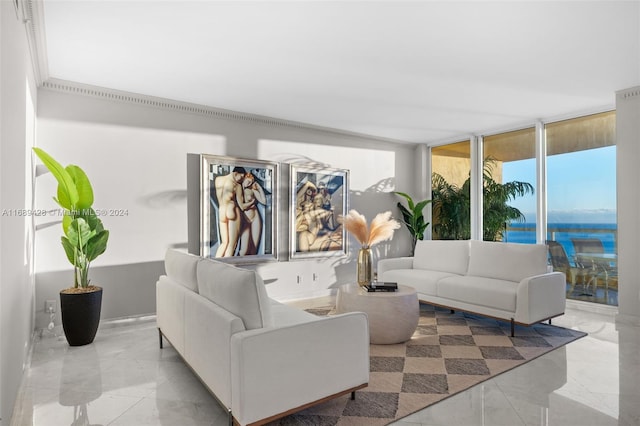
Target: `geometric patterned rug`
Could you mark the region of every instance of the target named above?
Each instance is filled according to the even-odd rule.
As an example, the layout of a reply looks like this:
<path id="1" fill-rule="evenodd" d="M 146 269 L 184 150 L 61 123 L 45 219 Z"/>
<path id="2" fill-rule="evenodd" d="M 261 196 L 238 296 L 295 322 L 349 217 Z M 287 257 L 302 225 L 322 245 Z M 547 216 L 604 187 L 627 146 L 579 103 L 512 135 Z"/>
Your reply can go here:
<path id="1" fill-rule="evenodd" d="M 515 337 L 510 337 L 510 323 L 459 312 L 453 314 L 448 310 L 421 304 L 419 325 L 411 340 L 402 344 L 370 346 L 370 377 L 369 386 L 356 392 L 356 399 L 352 401 L 348 395 L 324 403 L 273 422 L 269 425 L 372 425 L 385 425 L 525 363 L 550 351 L 586 335 L 586 333 L 546 324 L 539 324 L 529 327 L 515 326 Z M 330 314 L 331 307 L 307 310 L 318 315 Z"/>

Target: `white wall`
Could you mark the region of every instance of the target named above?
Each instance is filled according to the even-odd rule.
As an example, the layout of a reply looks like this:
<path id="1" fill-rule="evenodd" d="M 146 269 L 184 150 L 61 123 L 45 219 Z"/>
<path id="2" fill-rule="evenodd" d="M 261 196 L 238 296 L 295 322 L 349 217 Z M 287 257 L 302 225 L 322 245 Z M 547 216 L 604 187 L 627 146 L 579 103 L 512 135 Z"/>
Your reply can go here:
<path id="1" fill-rule="evenodd" d="M 32 258 L 31 244 L 32 238 L 32 223 L 29 217 L 15 215 L 18 211 L 31 209 L 31 162 L 30 147 L 33 143 L 35 122 L 35 90 L 24 26 L 17 18 L 13 2 L 0 1 L 0 210 L 3 214 L 0 219 L 0 425 L 8 425 L 29 351 L 34 322 L 33 313 L 34 286 L 31 274 Z"/>
<path id="2" fill-rule="evenodd" d="M 638 166 L 640 162 L 640 86 L 617 93 L 616 105 L 617 161 L 617 190 L 618 234 L 619 280 L 621 284 L 619 290 L 619 318 L 624 321 L 631 321 L 640 323 L 640 195 L 638 191 L 640 187 L 640 170 Z"/>
<path id="3" fill-rule="evenodd" d="M 225 137 L 218 135 L 82 122 L 63 121 L 38 117 L 38 146 L 46 150 L 63 165 L 77 164 L 88 174 L 94 189 L 94 207 L 100 215 L 104 225 L 111 233 L 107 252 L 93 263 L 94 266 L 149 262 L 161 259 L 168 244 L 174 246 L 186 243 L 184 231 L 186 224 L 186 152 L 203 152 L 220 153 L 225 151 Z M 61 217 L 51 214 L 37 218 L 36 270 L 43 271 L 72 270 L 60 245 L 61 228 L 59 223 Z M 60 211 L 51 197 L 56 193 L 57 182 L 49 172 L 37 178 L 36 192 L 37 208 Z"/>
<path id="4" fill-rule="evenodd" d="M 414 175 L 415 146 L 397 144 L 321 130 L 248 121 L 224 119 L 90 96 L 40 89 L 38 95 L 38 145 L 64 164 L 75 163 L 86 171 L 94 186 L 96 209 L 125 209 L 126 216 L 106 216 L 102 220 L 111 233 L 108 251 L 95 261 L 91 280 L 105 288 L 102 317 L 110 318 L 155 312 L 155 281 L 163 271 L 162 260 L 167 247 L 187 248 L 186 153 L 205 153 L 288 163 L 310 161 L 351 170 L 350 205 L 370 218 L 380 211 L 391 210 L 398 216 L 397 197 L 389 193 L 395 189 L 413 193 L 417 185 Z M 282 301 L 329 294 L 334 285 L 355 279 L 354 253 L 348 259 L 306 260 L 260 264 L 258 269 L 266 281 L 269 294 Z M 43 313 L 44 299 L 58 299 L 58 291 L 71 283 L 71 269 L 60 246 L 60 227 L 56 224 L 37 230 L 36 251 L 37 327 L 44 327 L 48 319 Z M 37 208 L 54 208 L 51 196 L 56 188 L 54 178 L 48 174 L 37 178 L 36 203 Z M 379 256 L 396 256 L 410 252 L 407 229 L 400 229 L 392 243 L 377 246 Z M 279 218 L 280 227 L 278 244 L 281 258 L 286 260 L 288 233 L 286 194 L 281 194 Z M 39 219 L 40 225 L 57 219 L 48 215 Z"/>

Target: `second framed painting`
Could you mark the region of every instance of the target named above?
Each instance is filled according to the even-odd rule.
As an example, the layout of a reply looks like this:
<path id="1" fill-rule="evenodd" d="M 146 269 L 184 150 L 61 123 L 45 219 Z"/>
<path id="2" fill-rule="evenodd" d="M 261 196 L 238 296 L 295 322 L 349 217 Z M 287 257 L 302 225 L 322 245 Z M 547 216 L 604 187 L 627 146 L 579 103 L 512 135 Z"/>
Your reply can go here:
<path id="1" fill-rule="evenodd" d="M 290 259 L 300 259 L 314 257 L 346 256 L 347 250 L 347 244 L 346 231 L 338 221 L 338 216 L 346 216 L 348 207 L 348 170 L 343 170 L 291 165 L 290 170 L 291 181 L 290 188 Z"/>
<path id="2" fill-rule="evenodd" d="M 277 259 L 276 239 L 277 235 L 277 223 L 276 216 L 277 210 L 278 168 L 277 163 L 253 160 L 247 160 L 202 154 L 201 159 L 201 255 L 235 263 L 252 263 Z"/>

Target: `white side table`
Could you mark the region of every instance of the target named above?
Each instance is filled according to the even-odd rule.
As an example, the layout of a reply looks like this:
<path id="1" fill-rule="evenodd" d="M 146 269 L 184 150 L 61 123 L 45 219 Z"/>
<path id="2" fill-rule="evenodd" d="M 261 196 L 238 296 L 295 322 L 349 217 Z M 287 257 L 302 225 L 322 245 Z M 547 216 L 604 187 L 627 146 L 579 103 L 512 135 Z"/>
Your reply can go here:
<path id="1" fill-rule="evenodd" d="M 419 304 L 415 288 L 399 285 L 396 292 L 370 292 L 356 284 L 345 284 L 338 289 L 336 304 L 336 313 L 342 313 L 358 311 L 366 313 L 368 317 L 370 336 L 370 343 L 375 344 L 392 344 L 399 343 L 409 340 L 415 331 L 419 320 Z"/>

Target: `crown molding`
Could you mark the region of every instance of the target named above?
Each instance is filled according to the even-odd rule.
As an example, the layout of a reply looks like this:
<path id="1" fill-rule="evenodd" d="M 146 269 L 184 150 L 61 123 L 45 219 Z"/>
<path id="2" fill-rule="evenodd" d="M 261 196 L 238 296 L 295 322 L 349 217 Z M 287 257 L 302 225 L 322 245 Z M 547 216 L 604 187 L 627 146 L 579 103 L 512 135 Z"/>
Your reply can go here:
<path id="1" fill-rule="evenodd" d="M 640 86 L 635 87 L 622 90 L 616 92 L 616 94 L 618 98 L 627 99 L 636 97 L 640 97 Z"/>
<path id="2" fill-rule="evenodd" d="M 18 7 L 21 12 L 21 17 L 25 27 L 34 75 L 36 83 L 39 86 L 48 79 L 48 69 L 46 39 L 44 32 L 44 17 L 42 0 L 15 0 Z"/>
<path id="3" fill-rule="evenodd" d="M 203 105 L 144 95 L 69 81 L 57 79 L 48 79 L 42 83 L 41 89 L 90 97 L 160 109 L 192 114 L 213 118 L 244 122 L 275 127 L 284 127 L 330 134 L 346 137 L 356 138 L 379 142 L 408 145 L 417 145 L 412 142 L 402 140 L 387 138 L 304 123 L 265 116 L 211 107 Z"/>

